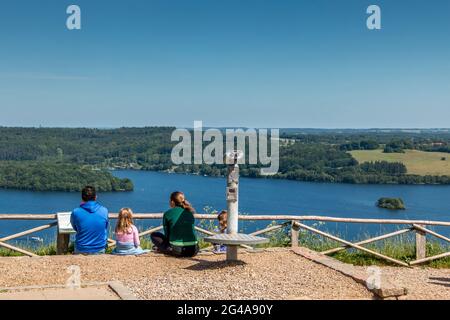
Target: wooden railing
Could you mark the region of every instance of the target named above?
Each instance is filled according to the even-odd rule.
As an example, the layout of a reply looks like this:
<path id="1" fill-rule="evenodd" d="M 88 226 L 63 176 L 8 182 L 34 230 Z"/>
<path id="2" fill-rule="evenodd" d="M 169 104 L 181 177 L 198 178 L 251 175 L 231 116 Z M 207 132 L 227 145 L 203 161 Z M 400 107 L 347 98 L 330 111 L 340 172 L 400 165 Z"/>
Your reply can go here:
<path id="1" fill-rule="evenodd" d="M 352 248 L 367 253 L 396 264 L 407 267 L 450 256 L 449 252 L 427 257 L 426 252 L 426 235 L 428 234 L 446 242 L 450 244 L 450 238 L 426 228 L 428 226 L 435 226 L 450 227 L 450 222 L 421 220 L 381 219 L 341 218 L 336 217 L 314 216 L 272 215 L 240 215 L 239 219 L 245 221 L 278 221 L 279 223 L 251 233 L 251 235 L 260 235 L 290 226 L 291 230 L 291 245 L 294 247 L 298 246 L 299 238 L 301 229 L 314 233 L 342 244 L 339 247 L 321 252 L 324 254 L 332 254 L 344 250 Z M 305 221 L 313 221 L 345 223 L 379 224 L 402 225 L 407 225 L 403 229 L 354 243 L 317 229 L 303 223 Z M 364 247 L 365 245 L 407 233 L 414 232 L 416 241 L 416 259 L 407 263 Z M 38 220 L 43 221 L 48 220 L 52 222 L 40 226 L 1 238 L 0 239 L 0 246 L 33 257 L 38 256 L 29 251 L 7 243 L 6 242 L 20 237 L 51 228 L 57 227 L 56 214 L 0 214 L 0 220 Z M 57 254 L 62 254 L 67 253 L 69 244 L 69 235 L 57 233 Z M 162 219 L 163 213 L 139 213 L 134 215 L 134 219 Z M 218 216 L 209 214 L 196 214 L 195 218 L 199 220 L 216 220 Z M 138 236 L 143 237 L 162 229 L 162 225 L 141 232 Z M 207 235 L 215 235 L 210 231 L 196 226 L 197 231 Z M 112 248 L 115 244 L 114 240 L 108 238 L 108 246 Z M 117 214 L 110 214 L 109 219 L 117 219 Z M 245 246 L 247 249 L 252 247 Z"/>

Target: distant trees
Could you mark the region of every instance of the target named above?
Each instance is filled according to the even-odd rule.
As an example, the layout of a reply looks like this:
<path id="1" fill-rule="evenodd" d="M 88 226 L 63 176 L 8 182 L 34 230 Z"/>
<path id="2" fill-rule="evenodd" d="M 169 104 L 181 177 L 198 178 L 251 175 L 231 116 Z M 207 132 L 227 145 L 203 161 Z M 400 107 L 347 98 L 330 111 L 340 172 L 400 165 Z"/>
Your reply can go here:
<path id="1" fill-rule="evenodd" d="M 407 173 L 407 169 L 405 165 L 402 163 L 398 162 L 376 161 L 374 162 L 366 162 L 360 165 L 361 170 L 364 172 L 374 174 L 381 174 L 398 176 L 399 175 L 403 175 Z"/>
<path id="2" fill-rule="evenodd" d="M 123 128 L 116 129 L 56 128 L 8 128 L 0 127 L 0 160 L 16 160 L 20 161 L 27 160 L 61 160 L 71 163 L 77 163 L 98 165 L 107 163 L 111 165 L 132 162 L 142 160 L 150 165 L 155 164 L 153 156 L 163 154 L 170 158 L 170 154 L 173 144 L 170 139 L 171 133 L 175 128 L 169 127 Z M 155 160 L 158 164 L 165 159 L 159 159 Z"/>
<path id="3" fill-rule="evenodd" d="M 437 152 L 450 153 L 450 143 L 448 142 L 434 142 L 432 143 L 419 145 L 418 148 L 419 150 L 431 152 Z"/>
<path id="4" fill-rule="evenodd" d="M 406 148 L 407 149 L 414 149 L 414 144 L 409 141 L 405 140 L 395 140 L 385 145 L 383 152 L 386 153 L 404 153 Z"/>
<path id="5" fill-rule="evenodd" d="M 96 178 L 100 187 L 106 191 L 132 189 L 132 182 L 118 180 L 102 169 L 111 168 L 131 168 L 145 170 L 191 173 L 212 176 L 222 176 L 226 174 L 226 165 L 184 165 L 174 166 L 171 160 L 171 151 L 175 144 L 170 138 L 174 128 L 168 127 L 124 128 L 103 130 L 99 129 L 37 128 L 0 128 L 0 187 L 12 187 L 42 190 L 76 190 L 87 181 L 95 182 Z M 356 150 L 377 150 L 383 145 L 394 150 L 401 150 L 413 148 L 445 148 L 450 141 L 450 134 L 435 136 L 434 134 L 420 135 L 414 133 L 406 134 L 361 133 L 358 131 L 347 133 L 328 132 L 298 133 L 292 130 L 282 133 L 282 137 L 292 139 L 296 142 L 280 147 L 280 172 L 272 178 L 306 181 L 372 184 L 450 184 L 450 176 L 426 176 L 410 175 L 403 164 L 383 161 L 359 164 L 347 151 Z M 241 175 L 248 177 L 260 177 L 259 165 L 241 165 Z M 11 175 L 4 167 L 10 165 Z M 13 165 L 23 165 L 20 168 Z M 98 167 L 103 170 L 93 170 Z M 432 141 L 439 141 L 438 145 Z"/>
<path id="6" fill-rule="evenodd" d="M 361 140 L 363 141 L 359 141 L 348 143 L 347 143 L 340 145 L 340 150 L 344 151 L 363 150 L 375 150 L 380 148 L 380 144 L 376 141 L 372 140 Z"/>

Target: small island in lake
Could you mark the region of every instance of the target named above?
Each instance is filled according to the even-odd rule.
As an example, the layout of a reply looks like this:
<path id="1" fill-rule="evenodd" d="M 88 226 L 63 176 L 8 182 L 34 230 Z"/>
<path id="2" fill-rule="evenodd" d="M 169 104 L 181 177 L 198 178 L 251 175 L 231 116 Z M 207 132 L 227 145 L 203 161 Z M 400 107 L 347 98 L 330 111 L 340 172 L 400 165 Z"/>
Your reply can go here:
<path id="1" fill-rule="evenodd" d="M 381 208 L 392 210 L 405 210 L 406 208 L 402 199 L 400 198 L 380 198 L 377 202 L 377 204 L 376 205 Z"/>

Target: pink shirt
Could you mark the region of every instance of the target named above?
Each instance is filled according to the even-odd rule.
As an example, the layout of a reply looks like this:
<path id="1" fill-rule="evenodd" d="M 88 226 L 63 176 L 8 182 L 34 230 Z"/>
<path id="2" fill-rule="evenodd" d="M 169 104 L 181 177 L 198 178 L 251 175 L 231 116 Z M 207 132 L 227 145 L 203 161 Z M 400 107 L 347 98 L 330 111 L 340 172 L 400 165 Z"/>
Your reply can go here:
<path id="1" fill-rule="evenodd" d="M 117 241 L 125 243 L 134 243 L 134 244 L 136 247 L 140 245 L 139 233 L 136 227 L 133 225 L 131 228 L 130 233 L 116 233 L 115 236 Z"/>

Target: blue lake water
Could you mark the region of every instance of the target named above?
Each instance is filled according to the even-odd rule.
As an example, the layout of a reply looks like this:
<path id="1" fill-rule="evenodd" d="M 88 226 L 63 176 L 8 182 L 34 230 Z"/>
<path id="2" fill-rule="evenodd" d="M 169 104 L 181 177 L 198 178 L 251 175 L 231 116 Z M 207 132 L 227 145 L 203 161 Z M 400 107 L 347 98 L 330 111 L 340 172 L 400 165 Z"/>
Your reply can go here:
<path id="1" fill-rule="evenodd" d="M 450 221 L 450 186 L 374 185 L 330 184 L 267 179 L 258 179 L 240 178 L 240 212 L 247 214 L 321 215 L 340 217 L 405 219 L 420 219 Z M 226 208 L 225 193 L 225 179 L 201 176 L 125 170 L 127 171 L 114 171 L 115 176 L 131 178 L 135 185 L 135 191 L 126 193 L 101 193 L 98 200 L 112 212 L 116 212 L 122 207 L 131 207 L 136 212 L 162 212 L 168 208 L 168 196 L 172 191 L 179 190 L 185 192 L 187 198 L 200 213 L 207 206 L 219 210 Z M 0 213 L 52 213 L 64 211 L 70 211 L 80 203 L 79 193 L 49 192 L 36 192 L 5 190 L 0 190 Z M 389 226 L 327 223 L 323 228 L 339 233 L 349 239 L 360 238 L 364 233 L 376 234 L 388 230 Z M 0 237 L 42 224 L 36 221 L 0 221 Z M 408 210 L 400 211 L 393 211 L 377 208 L 374 203 L 381 197 L 401 197 L 405 202 Z M 258 224 L 245 222 L 240 226 L 247 231 L 263 227 L 263 223 Z M 142 228 L 158 224 L 160 221 L 139 221 L 138 226 Z M 52 231 L 42 232 L 36 235 L 51 240 L 55 233 L 54 228 Z M 449 228 L 436 228 L 448 236 Z"/>

